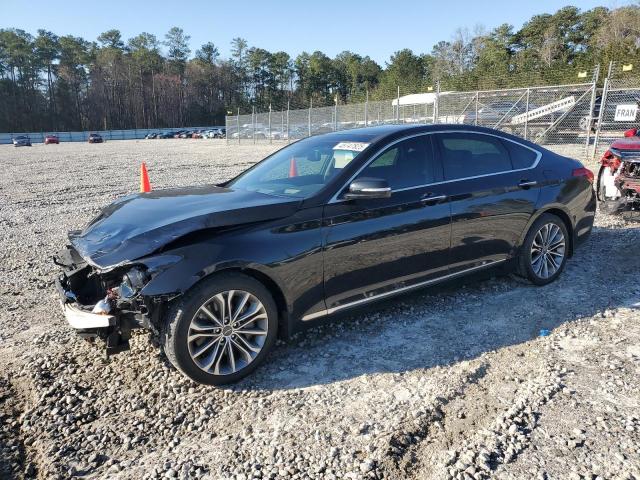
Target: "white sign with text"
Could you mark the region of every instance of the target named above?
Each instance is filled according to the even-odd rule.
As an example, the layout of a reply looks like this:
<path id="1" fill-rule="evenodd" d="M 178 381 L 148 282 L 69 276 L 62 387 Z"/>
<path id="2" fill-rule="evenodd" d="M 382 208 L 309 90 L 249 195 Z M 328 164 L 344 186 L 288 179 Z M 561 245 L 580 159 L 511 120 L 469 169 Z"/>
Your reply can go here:
<path id="1" fill-rule="evenodd" d="M 614 120 L 617 122 L 634 122 L 636 119 L 638 108 L 638 104 L 620 104 L 616 106 L 615 116 Z"/>

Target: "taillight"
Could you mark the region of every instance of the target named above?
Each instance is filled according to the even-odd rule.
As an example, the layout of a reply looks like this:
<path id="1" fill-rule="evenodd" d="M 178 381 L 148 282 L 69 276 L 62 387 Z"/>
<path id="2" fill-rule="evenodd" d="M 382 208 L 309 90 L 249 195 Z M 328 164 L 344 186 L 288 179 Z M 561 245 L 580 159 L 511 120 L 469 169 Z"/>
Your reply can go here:
<path id="1" fill-rule="evenodd" d="M 594 180 L 594 173 L 590 170 L 588 168 L 582 167 L 583 168 L 578 168 L 573 170 L 572 172 L 572 176 L 575 177 L 583 176 L 587 178 L 589 182 L 593 184 Z"/>

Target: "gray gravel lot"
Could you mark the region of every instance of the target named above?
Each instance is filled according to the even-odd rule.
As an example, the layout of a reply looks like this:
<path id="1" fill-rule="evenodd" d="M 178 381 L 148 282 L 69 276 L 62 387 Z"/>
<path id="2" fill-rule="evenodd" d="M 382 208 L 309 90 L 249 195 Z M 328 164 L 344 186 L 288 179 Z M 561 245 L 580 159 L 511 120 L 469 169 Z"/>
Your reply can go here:
<path id="1" fill-rule="evenodd" d="M 75 337 L 61 314 L 52 282 L 55 270 L 49 258 L 64 244 L 67 230 L 80 228 L 102 207 L 119 196 L 137 190 L 140 160 L 147 162 L 153 188 L 217 182 L 232 176 L 276 148 L 269 146 L 237 146 L 209 140 L 141 140 L 86 144 L 36 145 L 31 148 L 0 147 L 0 434 L 0 478 L 236 478 L 524 479 L 640 479 L 640 229 L 618 218 L 599 214 L 591 240 L 575 254 L 557 283 L 535 288 L 511 276 L 486 274 L 449 285 L 400 297 L 351 314 L 280 343 L 262 368 L 232 388 L 218 389 L 194 384 L 170 367 L 144 333 L 133 337 L 132 350 L 104 362 L 102 350 Z M 538 337 L 540 329 L 551 329 L 551 336 Z"/>

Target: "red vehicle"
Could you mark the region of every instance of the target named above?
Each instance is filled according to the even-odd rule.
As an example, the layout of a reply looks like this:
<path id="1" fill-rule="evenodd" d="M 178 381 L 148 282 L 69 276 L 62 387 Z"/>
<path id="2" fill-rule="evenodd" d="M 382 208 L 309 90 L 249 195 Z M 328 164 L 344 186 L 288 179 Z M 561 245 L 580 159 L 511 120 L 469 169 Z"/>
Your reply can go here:
<path id="1" fill-rule="evenodd" d="M 640 211 L 640 139 L 637 129 L 632 129 L 625 132 L 625 138 L 614 141 L 600 160 L 601 165 L 598 176 L 597 189 L 597 195 L 602 209 L 608 213 L 636 211 Z"/>
<path id="2" fill-rule="evenodd" d="M 58 144 L 60 143 L 59 138 L 58 136 L 51 134 L 45 136 L 44 143 L 45 145 L 50 144 Z"/>

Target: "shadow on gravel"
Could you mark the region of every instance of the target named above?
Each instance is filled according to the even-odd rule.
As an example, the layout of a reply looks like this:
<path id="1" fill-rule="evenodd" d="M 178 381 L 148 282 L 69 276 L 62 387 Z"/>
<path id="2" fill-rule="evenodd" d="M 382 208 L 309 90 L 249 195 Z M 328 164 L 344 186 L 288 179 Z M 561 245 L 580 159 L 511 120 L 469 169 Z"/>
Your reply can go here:
<path id="1" fill-rule="evenodd" d="M 0 377 L 0 478 L 8 480 L 11 479 L 21 479 L 27 477 L 34 477 L 36 472 L 32 463 L 25 467 L 25 447 L 22 441 L 19 422 L 15 421 L 22 412 L 20 406 L 16 393 L 8 380 Z"/>
<path id="2" fill-rule="evenodd" d="M 588 242 L 578 249 L 557 281 L 544 287 L 536 287 L 498 271 L 486 272 L 437 287 L 383 301 L 347 315 L 336 316 L 331 323 L 302 333 L 275 350 L 262 368 L 235 388 L 257 390 L 273 390 L 309 387 L 377 373 L 401 374 L 450 364 L 507 346 L 526 342 L 538 336 L 541 329 L 552 330 L 562 324 L 609 309 L 623 306 L 633 292 L 629 291 L 629 284 L 640 292 L 640 287 L 635 280 L 640 269 L 640 259 L 636 250 L 640 237 L 638 229 L 595 228 Z"/>

